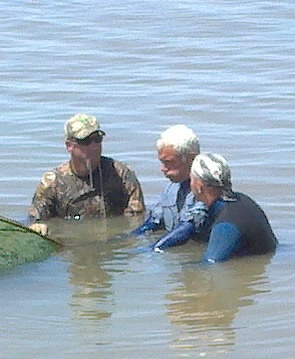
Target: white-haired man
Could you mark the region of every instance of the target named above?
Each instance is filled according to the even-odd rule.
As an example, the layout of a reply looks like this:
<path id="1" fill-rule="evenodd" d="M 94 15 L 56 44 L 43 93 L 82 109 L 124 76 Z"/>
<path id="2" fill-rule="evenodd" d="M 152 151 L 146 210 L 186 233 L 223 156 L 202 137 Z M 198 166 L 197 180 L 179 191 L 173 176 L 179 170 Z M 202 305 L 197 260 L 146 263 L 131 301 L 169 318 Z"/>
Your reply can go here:
<path id="1" fill-rule="evenodd" d="M 198 139 L 193 130 L 184 125 L 173 125 L 162 133 L 156 143 L 158 158 L 161 163 L 161 169 L 163 173 L 170 181 L 161 196 L 159 201 L 151 211 L 148 217 L 142 225 L 133 230 L 132 234 L 138 235 L 163 229 L 170 232 L 176 228 L 185 212 L 184 207 L 194 204 L 195 199 L 190 189 L 190 172 L 192 163 L 196 155 L 200 154 L 200 147 Z M 203 221 L 206 214 L 206 207 L 200 204 L 200 221 Z"/>

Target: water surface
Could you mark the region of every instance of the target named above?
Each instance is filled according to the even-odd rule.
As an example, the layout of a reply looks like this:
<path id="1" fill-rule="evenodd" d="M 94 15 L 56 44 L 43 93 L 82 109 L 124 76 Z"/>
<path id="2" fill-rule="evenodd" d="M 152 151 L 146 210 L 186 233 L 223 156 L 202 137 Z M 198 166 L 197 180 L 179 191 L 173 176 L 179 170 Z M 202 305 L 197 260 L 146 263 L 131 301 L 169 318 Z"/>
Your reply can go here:
<path id="1" fill-rule="evenodd" d="M 173 124 L 185 123 L 198 133 L 203 151 L 219 152 L 227 158 L 232 168 L 234 189 L 244 191 L 257 200 L 267 213 L 280 244 L 275 256 L 245 258 L 207 267 L 196 265 L 205 248 L 191 243 L 161 255 L 146 253 L 134 254 L 130 250 L 149 241 L 139 243 L 132 239 L 117 241 L 109 238 L 136 225 L 121 217 L 102 222 L 71 223 L 62 221 L 52 221 L 53 234 L 66 244 L 66 249 L 42 262 L 29 264 L 0 273 L 1 355 L 7 359 L 21 356 L 25 359 L 36 358 L 128 358 L 132 357 L 177 358 L 189 357 L 226 358 L 294 358 L 295 349 L 292 331 L 295 288 L 294 283 L 294 149 L 294 94 L 295 16 L 293 1 L 246 1 L 239 3 L 229 0 L 216 1 L 168 0 L 85 1 L 79 0 L 68 2 L 28 0 L 2 0 L 0 30 L 0 90 L 1 120 L 0 162 L 2 171 L 0 181 L 0 214 L 26 223 L 27 210 L 35 188 L 45 170 L 50 169 L 69 158 L 63 143 L 63 125 L 65 120 L 77 112 L 87 112 L 97 116 L 107 134 L 103 147 L 104 153 L 127 163 L 134 168 L 142 184 L 148 207 L 156 200 L 167 181 L 161 175 L 155 152 L 155 142 L 161 131 Z"/>

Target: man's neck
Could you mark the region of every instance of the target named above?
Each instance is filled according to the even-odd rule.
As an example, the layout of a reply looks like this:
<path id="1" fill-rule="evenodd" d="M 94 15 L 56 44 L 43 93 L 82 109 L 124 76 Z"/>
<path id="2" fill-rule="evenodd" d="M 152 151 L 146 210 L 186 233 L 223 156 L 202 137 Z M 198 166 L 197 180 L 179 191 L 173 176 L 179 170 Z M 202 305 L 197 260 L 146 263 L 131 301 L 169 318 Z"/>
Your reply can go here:
<path id="1" fill-rule="evenodd" d="M 72 170 L 76 175 L 80 177 L 84 177 L 89 175 L 89 173 L 94 171 L 99 167 L 99 163 L 95 165 L 91 165 L 91 164 L 90 160 L 88 163 L 85 161 L 79 161 L 71 159 L 70 162 L 70 166 Z"/>

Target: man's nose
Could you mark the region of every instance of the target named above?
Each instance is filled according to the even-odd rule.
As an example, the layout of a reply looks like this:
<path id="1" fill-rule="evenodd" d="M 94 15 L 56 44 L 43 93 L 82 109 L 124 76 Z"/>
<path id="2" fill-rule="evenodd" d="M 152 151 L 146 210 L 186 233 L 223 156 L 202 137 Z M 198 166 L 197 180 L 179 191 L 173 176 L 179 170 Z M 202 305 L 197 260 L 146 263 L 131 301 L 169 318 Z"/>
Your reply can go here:
<path id="1" fill-rule="evenodd" d="M 166 165 L 162 163 L 161 166 L 161 170 L 164 174 L 165 173 L 169 170 Z"/>

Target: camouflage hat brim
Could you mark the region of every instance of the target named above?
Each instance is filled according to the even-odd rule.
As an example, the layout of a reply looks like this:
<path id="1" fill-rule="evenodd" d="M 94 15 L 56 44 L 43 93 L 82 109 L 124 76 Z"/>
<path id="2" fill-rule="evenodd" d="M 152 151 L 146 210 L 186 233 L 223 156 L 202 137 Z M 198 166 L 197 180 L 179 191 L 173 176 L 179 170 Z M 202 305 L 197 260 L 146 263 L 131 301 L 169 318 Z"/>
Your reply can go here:
<path id="1" fill-rule="evenodd" d="M 80 113 L 70 118 L 65 124 L 65 137 L 66 139 L 73 138 L 80 139 L 84 139 L 92 134 L 92 133 L 97 132 L 101 134 L 101 135 L 105 135 L 104 131 L 100 130 L 100 126 L 99 123 L 95 117 L 90 115 Z"/>

